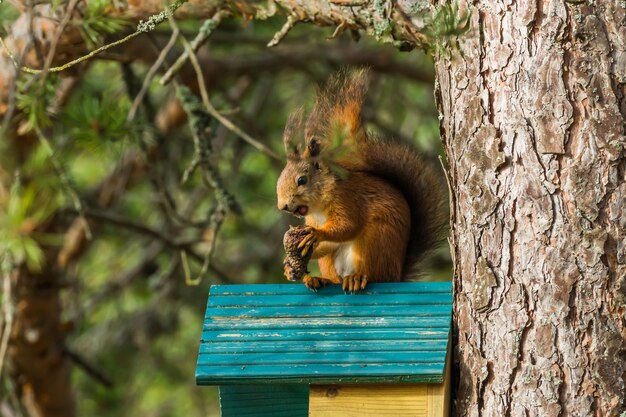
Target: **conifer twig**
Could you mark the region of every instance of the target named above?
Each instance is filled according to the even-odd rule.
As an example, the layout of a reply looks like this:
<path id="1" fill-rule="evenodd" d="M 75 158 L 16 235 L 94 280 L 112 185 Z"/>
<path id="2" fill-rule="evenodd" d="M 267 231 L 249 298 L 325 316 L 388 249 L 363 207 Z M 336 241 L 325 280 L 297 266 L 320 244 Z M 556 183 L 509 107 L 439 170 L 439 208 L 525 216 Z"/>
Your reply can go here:
<path id="1" fill-rule="evenodd" d="M 267 47 L 273 47 L 279 44 L 280 42 L 294 26 L 298 22 L 298 18 L 293 15 L 288 15 L 287 20 L 281 29 L 276 33 L 272 39 L 267 45 Z"/>
<path id="2" fill-rule="evenodd" d="M 209 114 L 219 121 L 226 128 L 240 137 L 258 150 L 275 159 L 280 160 L 281 158 L 274 152 L 265 145 L 253 138 L 216 110 L 209 99 L 201 68 L 196 54 L 191 49 L 187 40 L 183 37 L 181 37 L 184 47 L 188 51 L 191 63 L 195 70 L 202 101 Z"/>
<path id="3" fill-rule="evenodd" d="M 10 262 L 7 258 L 9 255 L 5 253 L 4 258 L 0 267 L 0 272 L 2 273 L 3 287 L 3 300 L 4 314 L 2 334 L 2 339 L 0 343 L 0 376 L 2 375 L 3 367 L 7 351 L 9 340 L 13 325 L 13 315 L 14 315 L 12 303 L 12 296 L 10 271 L 11 267 Z"/>
<path id="4" fill-rule="evenodd" d="M 204 21 L 195 38 L 190 43 L 191 49 L 195 52 L 207 41 L 215 29 L 217 28 L 221 21 L 228 13 L 227 11 L 221 10 L 216 12 L 214 16 Z M 167 85 L 172 79 L 180 70 L 189 58 L 189 54 L 186 49 L 166 72 L 159 81 L 161 85 Z"/>
<path id="5" fill-rule="evenodd" d="M 62 350 L 65 356 L 69 358 L 74 364 L 82 370 L 89 376 L 97 382 L 108 388 L 112 388 L 114 386 L 113 382 L 103 371 L 99 369 L 80 354 L 72 350 L 66 346 L 62 346 Z"/>
<path id="6" fill-rule="evenodd" d="M 47 55 L 45 59 L 43 68 L 41 71 L 42 76 L 41 79 L 41 88 L 43 91 L 46 76 L 52 64 L 57 47 L 60 39 L 64 31 L 70 20 L 72 14 L 79 0 L 70 0 L 60 23 L 56 28 L 54 36 L 52 41 Z"/>
<path id="7" fill-rule="evenodd" d="M 196 168 L 200 167 L 204 184 L 214 190 L 216 198 L 216 204 L 211 211 L 208 227 L 203 235 L 208 242 L 208 247 L 205 251 L 201 269 L 196 278 L 192 278 L 188 264 L 186 251 L 182 250 L 180 254 L 184 272 L 186 284 L 192 286 L 198 285 L 210 267 L 211 261 L 216 245 L 217 235 L 222 225 L 226 215 L 230 212 L 241 214 L 241 209 L 234 196 L 225 188 L 221 177 L 216 166 L 211 163 L 212 145 L 209 138 L 209 127 L 211 119 L 202 102 L 188 88 L 177 83 L 176 87 L 178 97 L 187 114 L 194 143 L 194 156 L 190 165 L 185 171 L 183 178 L 184 183 Z"/>
<path id="8" fill-rule="evenodd" d="M 161 67 L 171 49 L 173 48 L 178 38 L 180 31 L 178 27 L 174 27 L 172 31 L 172 35 L 154 63 L 149 70 L 144 79 L 141 89 L 134 99 L 131 107 L 128 113 L 127 121 L 131 121 L 133 120 L 142 101 L 150 86 L 151 82 L 159 68 Z"/>
<path id="9" fill-rule="evenodd" d="M 47 152 L 53 167 L 62 184 L 72 201 L 75 209 L 78 214 L 84 221 L 85 236 L 87 240 L 92 240 L 92 235 L 91 231 L 85 215 L 85 208 L 78 194 L 74 188 L 62 165 L 58 159 L 57 159 L 55 151 L 50 142 L 41 130 L 39 126 L 35 126 L 35 131 L 39 140 Z"/>
<path id="10" fill-rule="evenodd" d="M 136 31 L 119 40 L 104 45 L 80 57 L 59 66 L 49 68 L 46 70 L 37 69 L 19 65 L 14 55 L 3 40 L 0 36 L 0 45 L 5 51 L 17 69 L 30 74 L 39 74 L 45 71 L 52 73 L 61 72 L 87 60 L 107 50 L 124 43 L 144 33 L 150 32 L 155 29 L 157 25 L 161 23 L 168 18 L 183 4 L 188 0 L 177 0 L 160 13 L 150 16 L 147 21 L 141 21 L 137 26 Z"/>

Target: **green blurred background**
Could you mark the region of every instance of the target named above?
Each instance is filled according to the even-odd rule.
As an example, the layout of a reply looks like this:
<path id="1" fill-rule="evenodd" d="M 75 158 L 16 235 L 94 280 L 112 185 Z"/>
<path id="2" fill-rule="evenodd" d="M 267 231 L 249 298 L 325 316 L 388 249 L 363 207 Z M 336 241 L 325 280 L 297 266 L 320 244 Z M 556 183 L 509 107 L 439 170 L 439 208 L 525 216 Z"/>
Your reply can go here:
<path id="1" fill-rule="evenodd" d="M 68 99 L 60 109 L 50 109 L 56 87 L 66 81 L 61 77 L 49 77 L 47 95 L 34 94 L 35 85 L 25 76 L 19 83 L 17 106 L 25 113 L 24 130 L 30 123 L 44 127 L 66 180 L 55 167 L 45 146 L 38 145 L 25 157 L 15 154 L 5 142 L 0 145 L 2 169 L 9 176 L 18 170 L 20 180 L 13 183 L 11 196 L 5 199 L 0 232 L 3 247 L 36 270 L 43 261 L 42 247 L 68 245 L 67 229 L 23 238 L 25 218 L 41 223 L 60 218 L 67 227 L 77 218 L 68 183 L 93 214 L 88 216 L 94 237 L 66 268 L 67 289 L 63 291 L 63 317 L 73 325 L 66 344 L 86 360 L 111 384 L 105 384 L 76 366 L 72 373 L 80 416 L 218 416 L 217 390 L 194 385 L 195 360 L 209 285 L 220 283 L 282 283 L 282 234 L 299 220 L 278 211 L 275 205 L 275 183 L 283 163 L 270 158 L 217 123 L 211 123 L 212 161 L 242 209 L 242 215 L 227 214 L 220 229 L 210 267 L 197 286 L 186 283 L 200 274 L 201 262 L 189 255 L 186 264 L 174 242 L 190 242 L 185 248 L 201 257 L 208 248 L 208 218 L 216 202 L 213 191 L 204 185 L 197 171 L 182 185 L 181 176 L 193 159 L 194 145 L 187 122 L 178 115 L 174 87 L 159 85 L 160 73 L 151 82 L 146 100 L 131 123 L 126 119 L 136 92 L 171 30 L 165 25 L 147 39 L 85 65 Z M 268 49 L 265 45 L 284 22 L 272 19 L 262 22 L 225 21 L 199 53 L 212 103 L 245 131 L 282 156 L 282 130 L 289 113 L 301 105 L 311 105 L 316 86 L 339 67 L 368 64 L 372 69 L 372 80 L 364 115 L 370 130 L 416 143 L 423 151 L 434 156 L 441 154 L 437 115 L 433 95 L 434 71 L 429 57 L 419 52 L 400 52 L 392 46 L 383 46 L 366 38 L 355 41 L 349 34 L 327 41 L 333 30 L 299 25 L 276 48 Z M 448 280 L 452 270 L 447 246 L 436 252 L 424 269 L 424 280 Z M 112 188 L 116 203 L 102 206 L 102 182 L 117 174 L 127 183 Z M 132 177 L 119 174 L 124 159 L 138 157 L 141 167 Z M 84 36 L 96 40 L 124 27 L 103 28 L 86 26 Z M 198 28 L 198 22 L 179 22 L 182 32 L 191 38 Z M 0 21 L 5 29 L 16 16 L 9 6 L 3 10 Z M 128 59 L 135 47 L 148 49 L 147 57 Z M 17 203 L 25 214 L 9 216 L 7 205 Z M 11 389 L 9 381 L 3 376 L 3 394 Z M 174 48 L 170 62 L 182 51 Z"/>

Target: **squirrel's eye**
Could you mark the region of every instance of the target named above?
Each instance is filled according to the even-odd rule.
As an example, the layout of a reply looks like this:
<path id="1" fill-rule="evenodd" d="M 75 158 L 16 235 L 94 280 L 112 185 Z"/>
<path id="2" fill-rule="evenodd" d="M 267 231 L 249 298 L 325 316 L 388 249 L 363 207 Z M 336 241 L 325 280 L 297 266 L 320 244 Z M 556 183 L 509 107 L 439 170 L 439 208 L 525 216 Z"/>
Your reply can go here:
<path id="1" fill-rule="evenodd" d="M 305 176 L 301 176 L 297 178 L 297 186 L 304 185 L 307 183 L 307 177 Z"/>

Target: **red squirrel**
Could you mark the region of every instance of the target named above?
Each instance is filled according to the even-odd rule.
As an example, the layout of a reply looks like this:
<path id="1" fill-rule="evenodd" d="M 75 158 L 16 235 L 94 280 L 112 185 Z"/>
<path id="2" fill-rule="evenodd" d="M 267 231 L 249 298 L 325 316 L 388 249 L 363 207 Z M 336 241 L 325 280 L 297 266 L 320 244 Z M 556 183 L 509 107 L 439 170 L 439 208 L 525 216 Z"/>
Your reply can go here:
<path id="1" fill-rule="evenodd" d="M 303 257 L 308 255 L 318 260 L 321 276 L 304 275 L 303 283 L 311 289 L 316 290 L 327 283 L 341 284 L 345 291 L 355 292 L 364 289 L 368 282 L 400 281 L 414 275 L 416 266 L 426 253 L 442 241 L 448 221 L 447 189 L 439 169 L 408 144 L 376 137 L 365 131 L 361 116 L 364 97 L 367 87 L 367 70 L 342 71 L 331 77 L 317 95 L 314 107 L 305 119 L 302 109 L 294 112 L 287 122 L 284 135 L 287 163 L 277 182 L 278 208 L 299 217 L 305 217 L 306 234 L 298 246 Z"/>

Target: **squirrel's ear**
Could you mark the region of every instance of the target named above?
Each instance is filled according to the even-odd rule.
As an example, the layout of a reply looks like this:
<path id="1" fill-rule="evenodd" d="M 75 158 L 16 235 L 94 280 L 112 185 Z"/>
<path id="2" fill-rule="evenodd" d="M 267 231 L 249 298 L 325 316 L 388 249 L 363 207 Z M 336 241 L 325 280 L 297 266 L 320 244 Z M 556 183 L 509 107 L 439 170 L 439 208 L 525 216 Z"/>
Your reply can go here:
<path id="1" fill-rule="evenodd" d="M 286 124 L 284 132 L 283 139 L 285 150 L 288 157 L 299 157 L 299 151 L 297 145 L 294 141 L 294 137 L 296 134 L 298 129 L 301 127 L 303 119 L 303 108 L 301 107 L 290 115 Z"/>
<path id="2" fill-rule="evenodd" d="M 311 158 L 319 156 L 319 155 L 321 151 L 321 145 L 319 141 L 316 137 L 311 137 L 306 140 L 306 148 L 303 155 L 306 158 Z"/>

